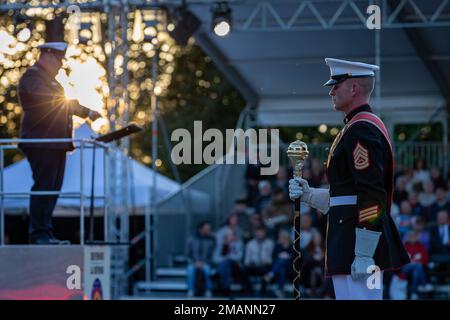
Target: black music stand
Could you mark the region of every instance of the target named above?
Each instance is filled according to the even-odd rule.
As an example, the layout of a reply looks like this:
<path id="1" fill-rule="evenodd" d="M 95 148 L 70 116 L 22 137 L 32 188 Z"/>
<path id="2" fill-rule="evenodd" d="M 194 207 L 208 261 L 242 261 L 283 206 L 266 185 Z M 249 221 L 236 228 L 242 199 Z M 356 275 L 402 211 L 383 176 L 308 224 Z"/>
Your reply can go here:
<path id="1" fill-rule="evenodd" d="M 130 124 L 123 128 L 94 138 L 94 140 L 100 142 L 107 143 L 118 140 L 135 133 L 139 132 L 144 129 L 134 123 L 130 123 Z M 89 226 L 90 226 L 89 235 L 89 239 L 88 243 L 93 244 L 97 242 L 93 240 L 94 236 L 94 193 L 95 171 L 95 156 L 96 146 L 97 145 L 93 144 L 93 153 L 91 183 L 90 211 L 90 218 L 89 216 L 90 221 Z M 104 244 L 104 242 L 99 242 Z"/>

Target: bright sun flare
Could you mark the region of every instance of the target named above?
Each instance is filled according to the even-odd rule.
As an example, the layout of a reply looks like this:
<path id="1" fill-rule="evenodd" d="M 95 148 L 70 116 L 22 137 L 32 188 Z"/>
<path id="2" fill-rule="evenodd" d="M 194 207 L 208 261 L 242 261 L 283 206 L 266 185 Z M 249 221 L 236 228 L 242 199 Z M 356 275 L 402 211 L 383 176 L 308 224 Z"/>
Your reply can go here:
<path id="1" fill-rule="evenodd" d="M 93 110 L 100 112 L 105 109 L 102 95 L 99 90 L 101 90 L 103 84 L 101 79 L 105 74 L 105 70 L 94 58 L 90 57 L 84 62 L 71 58 L 67 58 L 67 66 L 72 70 L 68 76 L 65 71 L 66 70 L 61 69 L 55 79 L 63 86 L 67 99 L 77 99 L 80 104 Z M 105 119 L 97 119 L 91 126 L 93 130 L 97 132 L 106 130 L 105 126 L 108 126 L 108 121 Z M 75 117 L 75 122 L 76 126 L 81 125 L 85 121 Z"/>

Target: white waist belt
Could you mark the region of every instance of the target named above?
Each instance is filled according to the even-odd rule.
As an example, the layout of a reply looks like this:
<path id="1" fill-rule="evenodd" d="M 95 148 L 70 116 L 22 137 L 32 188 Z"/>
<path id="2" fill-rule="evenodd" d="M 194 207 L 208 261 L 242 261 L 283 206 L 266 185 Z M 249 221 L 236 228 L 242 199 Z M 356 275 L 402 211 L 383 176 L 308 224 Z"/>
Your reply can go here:
<path id="1" fill-rule="evenodd" d="M 357 196 L 355 195 L 349 195 L 347 196 L 340 196 L 330 197 L 330 207 L 344 205 L 356 205 L 357 203 Z"/>

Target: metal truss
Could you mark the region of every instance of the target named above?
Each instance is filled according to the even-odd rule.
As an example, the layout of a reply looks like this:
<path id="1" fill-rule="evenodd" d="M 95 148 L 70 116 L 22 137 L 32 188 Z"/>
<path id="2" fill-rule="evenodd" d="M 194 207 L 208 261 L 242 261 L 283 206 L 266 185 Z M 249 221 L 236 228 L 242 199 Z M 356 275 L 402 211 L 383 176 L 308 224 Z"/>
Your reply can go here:
<path id="1" fill-rule="evenodd" d="M 367 9 L 369 5 L 376 4 L 380 7 L 381 29 L 391 28 L 422 28 L 450 26 L 450 0 L 442 0 L 437 6 L 429 8 L 432 4 L 427 1 L 413 0 L 406 0 L 396 1 L 396 5 L 392 7 L 387 0 L 372 1 L 366 0 L 345 0 L 341 1 L 325 0 L 316 0 L 294 1 L 288 3 L 299 3 L 289 16 L 283 16 L 279 13 L 287 3 L 283 1 L 264 1 L 258 1 L 248 17 L 240 23 L 234 22 L 233 29 L 244 31 L 278 31 L 337 30 L 367 29 L 366 23 L 369 16 Z M 410 8 L 413 14 L 409 15 L 406 20 L 400 20 L 399 16 L 405 8 Z M 427 13 L 418 3 L 427 4 Z"/>
<path id="2" fill-rule="evenodd" d="M 386 0 L 262 0 L 227 0 L 233 9 L 238 5 L 245 5 L 251 8 L 248 16 L 239 20 L 235 19 L 233 26 L 234 31 L 296 31 L 319 30 L 340 30 L 367 29 L 366 23 L 369 16 L 366 9 L 373 4 L 378 4 L 381 10 L 381 28 L 415 28 L 446 27 L 450 26 L 450 0 L 442 0 L 438 2 L 432 2 L 421 0 L 396 0 L 394 6 Z M 0 11 L 17 10 L 29 8 L 62 8 L 77 4 L 82 11 L 104 11 L 105 7 L 120 7 L 125 3 L 133 8 L 160 8 L 180 5 L 182 0 L 70 0 L 50 1 L 0 0 Z M 191 6 L 210 6 L 219 0 L 187 0 L 186 5 Z M 404 9 L 408 9 L 412 13 L 405 19 L 398 19 Z M 286 6 L 293 6 L 294 10 L 289 10 L 289 15 L 279 13 L 286 10 Z"/>

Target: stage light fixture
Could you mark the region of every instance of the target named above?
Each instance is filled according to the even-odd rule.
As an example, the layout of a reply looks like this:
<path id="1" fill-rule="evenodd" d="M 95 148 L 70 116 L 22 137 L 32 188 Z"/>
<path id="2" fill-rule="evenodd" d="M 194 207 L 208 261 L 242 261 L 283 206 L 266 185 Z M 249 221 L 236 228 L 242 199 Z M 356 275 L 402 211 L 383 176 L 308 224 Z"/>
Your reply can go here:
<path id="1" fill-rule="evenodd" d="M 231 32 L 232 28 L 231 10 L 226 2 L 219 2 L 214 5 L 212 9 L 213 16 L 212 17 L 212 30 L 217 36 L 224 37 L 228 35 Z"/>
<path id="2" fill-rule="evenodd" d="M 170 16 L 171 21 L 168 25 L 167 30 L 171 37 L 175 40 L 178 45 L 185 46 L 187 43 L 189 38 L 197 31 L 201 24 L 201 22 L 192 12 L 188 10 L 186 5 L 182 5 L 176 9 Z"/>

